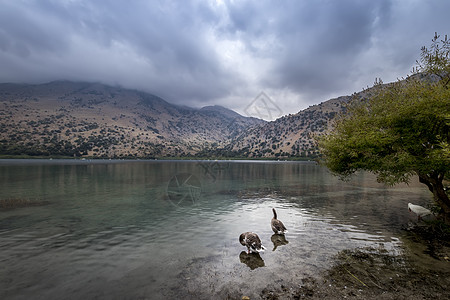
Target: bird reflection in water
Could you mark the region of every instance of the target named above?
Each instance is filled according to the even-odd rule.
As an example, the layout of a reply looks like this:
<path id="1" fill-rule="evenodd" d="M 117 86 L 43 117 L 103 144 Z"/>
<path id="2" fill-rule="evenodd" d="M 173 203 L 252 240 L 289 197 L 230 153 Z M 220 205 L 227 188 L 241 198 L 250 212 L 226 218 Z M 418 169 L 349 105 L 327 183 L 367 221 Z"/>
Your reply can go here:
<path id="1" fill-rule="evenodd" d="M 273 251 L 275 251 L 278 246 L 282 246 L 287 244 L 290 242 L 286 240 L 285 235 L 274 234 L 271 236 L 271 240 L 274 246 Z"/>
<path id="2" fill-rule="evenodd" d="M 259 253 L 247 253 L 246 251 L 242 251 L 239 256 L 240 261 L 245 264 L 252 270 L 253 270 L 260 267 L 264 267 L 265 265 L 264 261 L 261 257 Z"/>

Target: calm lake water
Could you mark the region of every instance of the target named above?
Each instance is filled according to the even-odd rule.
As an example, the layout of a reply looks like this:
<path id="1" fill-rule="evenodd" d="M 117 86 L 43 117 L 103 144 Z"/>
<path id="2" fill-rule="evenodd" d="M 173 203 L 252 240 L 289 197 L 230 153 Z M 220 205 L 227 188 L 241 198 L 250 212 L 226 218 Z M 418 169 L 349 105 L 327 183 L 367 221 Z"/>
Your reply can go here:
<path id="1" fill-rule="evenodd" d="M 32 205 L 10 209 L 0 209 L 0 299 L 160 299 L 195 298 L 197 294 L 222 295 L 236 291 L 243 295 L 255 295 L 269 283 L 289 283 L 307 276 L 315 276 L 332 265 L 334 256 L 343 249 L 381 248 L 396 256 L 406 250 L 401 237 L 401 226 L 414 219 L 407 211 L 407 202 L 425 205 L 432 199 L 425 187 L 415 183 L 389 188 L 377 183 L 373 175 L 362 173 L 347 182 L 340 181 L 324 168 L 313 163 L 297 162 L 203 161 L 149 161 L 1 160 L 0 165 L 0 200 L 22 199 Z M 258 233 L 267 250 L 259 256 L 246 254 L 237 237 L 245 230 Z M 276 208 L 280 219 L 288 229 L 285 239 L 273 235 L 270 226 L 272 208 Z"/>

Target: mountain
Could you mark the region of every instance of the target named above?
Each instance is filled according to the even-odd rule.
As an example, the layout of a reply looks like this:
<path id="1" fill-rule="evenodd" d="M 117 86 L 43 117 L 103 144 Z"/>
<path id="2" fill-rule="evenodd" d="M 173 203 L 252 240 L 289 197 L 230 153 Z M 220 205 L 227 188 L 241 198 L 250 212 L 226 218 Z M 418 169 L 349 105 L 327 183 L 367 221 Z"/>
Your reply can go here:
<path id="1" fill-rule="evenodd" d="M 258 126 L 253 127 L 237 136 L 226 146 L 224 150 L 228 155 L 235 156 L 253 158 L 315 158 L 318 154 L 318 148 L 314 141 L 314 137 L 325 133 L 332 128 L 332 121 L 336 116 L 344 111 L 347 104 L 353 99 L 357 99 L 360 101 L 368 100 L 378 87 L 372 87 L 349 96 L 343 96 L 326 101 L 308 108 L 297 113 L 284 116 L 274 121 L 261 124 Z M 381 87 L 388 85 L 384 83 Z"/>
<path id="2" fill-rule="evenodd" d="M 230 156 L 235 156 L 253 158 L 315 158 L 318 154 L 318 150 L 313 137 L 323 134 L 332 129 L 333 123 L 333 119 L 339 114 L 345 111 L 346 105 L 351 101 L 366 101 L 375 94 L 378 88 L 382 89 L 394 83 L 389 83 L 383 84 L 381 81 L 373 87 L 365 89 L 350 96 L 343 96 L 326 101 L 308 108 L 297 113 L 284 116 L 274 121 L 261 124 L 251 128 L 234 137 L 230 143 L 222 150 Z M 439 76 L 419 73 L 409 76 L 412 78 L 434 82 L 440 80 Z M 403 78 L 400 82 L 407 82 Z"/>
<path id="3" fill-rule="evenodd" d="M 344 111 L 347 103 L 353 99 L 367 100 L 374 91 L 375 86 L 349 96 L 341 96 L 310 107 L 297 113 L 284 116 L 274 121 L 268 122 L 256 118 L 244 117 L 233 111 L 220 106 L 208 106 L 198 109 L 170 104 L 157 96 L 139 91 L 109 86 L 97 83 L 79 83 L 64 81 L 38 85 L 12 84 L 0 84 L 0 155 L 57 155 L 84 156 L 104 158 L 138 157 L 142 158 L 195 156 L 200 157 L 285 158 L 315 158 L 318 154 L 314 140 L 314 136 L 323 134 L 332 128 L 332 120 L 340 113 Z"/>
<path id="4" fill-rule="evenodd" d="M 267 123 L 263 120 L 241 116 L 235 112 L 220 106 L 209 106 L 198 109 L 170 104 L 157 96 L 143 92 L 95 83 L 60 81 L 37 85 L 21 84 L 0 84 L 0 154 L 18 155 L 22 154 L 33 155 L 51 155 L 107 157 L 158 157 L 191 156 L 208 149 L 223 148 L 229 145 L 232 140 L 252 127 Z"/>
<path id="5" fill-rule="evenodd" d="M 274 121 L 270 122 L 251 128 L 247 131 L 242 133 L 234 138 L 226 148 L 230 152 L 237 156 L 253 158 L 272 158 L 307 157 L 311 158 L 317 156 L 317 148 L 314 142 L 313 136 L 323 134 L 327 129 L 331 121 L 337 114 L 343 111 L 345 104 L 353 97 L 349 96 L 343 96 L 310 107 L 297 113 L 284 116 Z"/>

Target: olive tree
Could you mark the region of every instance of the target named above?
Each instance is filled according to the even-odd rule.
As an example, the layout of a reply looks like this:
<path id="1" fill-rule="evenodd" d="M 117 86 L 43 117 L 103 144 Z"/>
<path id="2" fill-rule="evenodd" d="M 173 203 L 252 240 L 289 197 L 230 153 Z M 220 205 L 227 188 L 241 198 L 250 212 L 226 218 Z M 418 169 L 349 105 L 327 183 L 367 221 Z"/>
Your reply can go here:
<path id="1" fill-rule="evenodd" d="M 346 178 L 360 169 L 376 173 L 378 181 L 393 185 L 401 182 L 408 183 L 413 176 L 428 187 L 446 220 L 450 221 L 450 201 L 444 185 L 450 174 L 450 139 L 449 135 L 450 119 L 450 70 L 449 57 L 450 43 L 447 38 L 440 40 L 436 33 L 430 48 L 423 47 L 421 56 L 411 76 L 390 84 L 383 84 L 378 80 L 368 92 L 371 96 L 364 100 L 354 98 L 349 104 L 346 111 L 336 120 L 331 131 L 319 138 L 318 142 L 324 164 L 334 173 Z"/>

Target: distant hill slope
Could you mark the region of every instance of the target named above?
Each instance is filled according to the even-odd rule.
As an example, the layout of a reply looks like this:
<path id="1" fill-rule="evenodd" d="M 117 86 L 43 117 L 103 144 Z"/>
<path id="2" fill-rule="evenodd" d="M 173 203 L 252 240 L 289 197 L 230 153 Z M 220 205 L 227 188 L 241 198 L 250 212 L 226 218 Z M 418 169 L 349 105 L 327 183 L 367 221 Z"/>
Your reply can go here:
<path id="1" fill-rule="evenodd" d="M 195 155 L 205 149 L 226 147 L 236 137 L 252 127 L 266 122 L 258 119 L 245 117 L 220 106 L 213 106 L 196 109 L 171 104 L 156 96 L 147 93 L 95 83 L 80 83 L 64 81 L 58 81 L 45 84 L 36 85 L 16 84 L 0 84 L 0 154 L 55 155 L 110 157 L 162 157 Z"/>
<path id="2" fill-rule="evenodd" d="M 238 156 L 253 158 L 271 158 L 276 157 L 280 158 L 297 157 L 315 157 L 317 154 L 317 148 L 313 140 L 313 135 L 321 134 L 327 129 L 330 122 L 335 116 L 343 110 L 344 104 L 350 100 L 352 96 L 344 96 L 338 98 L 332 99 L 317 105 L 312 106 L 295 114 L 284 116 L 274 121 L 252 128 L 236 137 L 226 149 Z"/>
<path id="3" fill-rule="evenodd" d="M 323 134 L 332 128 L 332 121 L 337 115 L 345 110 L 346 104 L 354 98 L 362 100 L 369 98 L 374 91 L 374 88 L 370 88 L 349 96 L 343 96 L 326 101 L 308 108 L 297 113 L 284 116 L 274 121 L 265 123 L 249 129 L 234 138 L 229 145 L 225 147 L 224 152 L 229 153 L 229 155 L 253 158 L 289 158 L 293 157 L 314 158 L 318 156 L 318 151 L 317 146 L 314 141 L 314 136 Z"/>
<path id="4" fill-rule="evenodd" d="M 345 105 L 353 98 L 368 99 L 374 91 L 373 87 L 350 96 L 338 97 L 270 122 L 242 116 L 235 112 L 220 106 L 207 106 L 200 109 L 174 105 L 152 94 L 95 83 L 77 83 L 65 81 L 58 81 L 39 85 L 9 84 L 0 84 L 0 154 L 8 154 L 84 156 L 105 158 L 136 157 L 142 158 L 195 156 L 206 157 L 282 158 L 315 158 L 318 153 L 313 137 L 324 133 L 331 128 L 333 119 L 345 109 Z"/>

